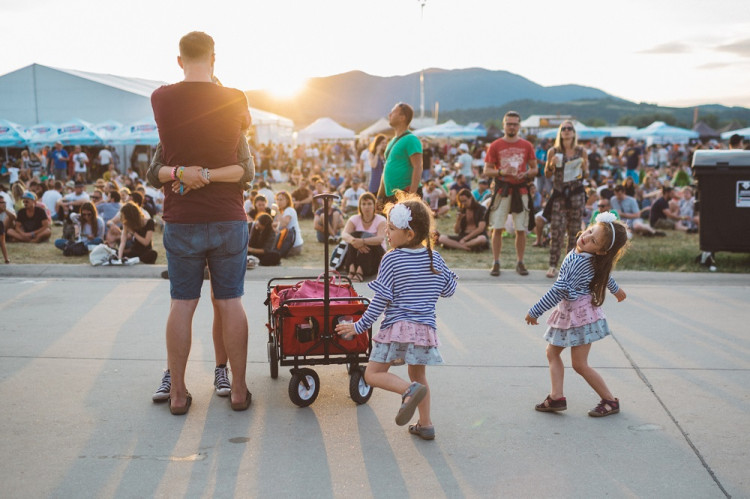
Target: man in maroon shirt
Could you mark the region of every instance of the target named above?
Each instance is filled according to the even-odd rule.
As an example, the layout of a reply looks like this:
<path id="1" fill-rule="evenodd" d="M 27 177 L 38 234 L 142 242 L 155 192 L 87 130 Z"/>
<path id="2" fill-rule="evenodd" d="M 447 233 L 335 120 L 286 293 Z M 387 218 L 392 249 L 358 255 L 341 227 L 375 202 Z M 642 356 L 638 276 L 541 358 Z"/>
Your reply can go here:
<path id="1" fill-rule="evenodd" d="M 186 414 L 192 401 L 185 384 L 185 371 L 191 343 L 192 318 L 200 296 L 204 267 L 209 264 L 212 291 L 221 320 L 224 343 L 232 370 L 231 405 L 233 410 L 246 410 L 252 401 L 245 379 L 247 352 L 247 319 L 241 303 L 244 287 L 248 233 L 240 182 L 245 169 L 238 163 L 237 148 L 251 122 L 245 95 L 241 91 L 214 84 L 212 78 L 215 59 L 213 38 L 202 32 L 191 32 L 180 39 L 178 63 L 186 75 L 182 82 L 161 87 L 152 94 L 152 105 L 160 136 L 164 166 L 159 169 L 158 178 L 165 186 L 164 218 L 165 224 L 163 243 L 166 250 L 172 300 L 166 330 L 168 361 L 171 383 L 169 404 L 172 414 Z"/>

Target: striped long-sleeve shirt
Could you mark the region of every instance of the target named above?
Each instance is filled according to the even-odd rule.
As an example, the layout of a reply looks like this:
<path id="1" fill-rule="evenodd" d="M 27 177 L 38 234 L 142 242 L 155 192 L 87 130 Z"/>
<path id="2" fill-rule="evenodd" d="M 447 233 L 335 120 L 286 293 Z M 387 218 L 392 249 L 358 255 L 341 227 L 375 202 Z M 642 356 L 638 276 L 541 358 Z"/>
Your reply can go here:
<path id="1" fill-rule="evenodd" d="M 365 313 L 355 324 L 356 331 L 360 334 L 370 328 L 380 315 L 385 311 L 385 317 L 380 327 L 384 328 L 398 321 L 404 320 L 427 325 L 436 329 L 436 319 L 435 306 L 439 297 L 448 297 L 454 294 L 457 284 L 457 277 L 447 266 L 438 252 L 433 251 L 433 265 L 438 274 L 433 273 L 430 269 L 430 259 L 426 248 L 410 249 L 399 248 L 389 252 L 383 257 L 377 278 L 367 285 L 376 293 Z"/>
<path id="2" fill-rule="evenodd" d="M 546 311 L 554 307 L 563 299 L 572 301 L 584 296 L 591 294 L 590 284 L 594 276 L 594 269 L 591 259 L 593 255 L 586 253 L 577 253 L 574 249 L 566 255 L 560 269 L 558 278 L 551 288 L 528 312 L 531 317 L 538 318 Z M 607 286 L 610 292 L 614 294 L 620 289 L 614 279 L 610 276 Z"/>

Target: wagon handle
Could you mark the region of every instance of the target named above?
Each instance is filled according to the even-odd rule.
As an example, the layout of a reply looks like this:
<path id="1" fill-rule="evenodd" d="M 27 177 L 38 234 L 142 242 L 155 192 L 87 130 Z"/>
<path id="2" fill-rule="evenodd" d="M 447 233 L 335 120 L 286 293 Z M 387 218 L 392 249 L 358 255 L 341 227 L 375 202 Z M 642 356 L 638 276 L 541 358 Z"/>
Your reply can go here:
<path id="1" fill-rule="evenodd" d="M 328 241 L 329 235 L 328 231 L 329 223 L 329 216 L 328 209 L 330 201 L 340 199 L 338 195 L 330 193 L 326 193 L 313 196 L 313 199 L 323 199 L 324 231 L 324 272 L 326 285 L 324 287 L 324 334 L 328 336 L 330 332 L 328 323 L 329 317 L 329 254 Z"/>

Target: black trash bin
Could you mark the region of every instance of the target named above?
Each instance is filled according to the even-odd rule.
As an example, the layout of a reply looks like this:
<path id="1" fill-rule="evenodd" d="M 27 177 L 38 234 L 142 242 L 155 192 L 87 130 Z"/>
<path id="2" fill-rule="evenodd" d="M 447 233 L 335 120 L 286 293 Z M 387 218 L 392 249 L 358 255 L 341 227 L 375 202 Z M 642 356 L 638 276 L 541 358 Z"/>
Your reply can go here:
<path id="1" fill-rule="evenodd" d="M 750 151 L 738 150 L 699 150 L 694 153 L 692 167 L 698 183 L 698 194 L 700 225 L 700 249 L 705 252 L 727 251 L 732 252 L 750 252 Z"/>

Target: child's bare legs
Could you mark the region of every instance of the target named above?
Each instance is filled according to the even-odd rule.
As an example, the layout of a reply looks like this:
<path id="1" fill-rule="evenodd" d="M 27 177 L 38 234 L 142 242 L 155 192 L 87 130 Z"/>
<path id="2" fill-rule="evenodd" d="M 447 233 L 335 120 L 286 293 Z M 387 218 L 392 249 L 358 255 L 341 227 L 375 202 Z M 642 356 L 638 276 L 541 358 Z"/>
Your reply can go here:
<path id="1" fill-rule="evenodd" d="M 559 347 L 548 343 L 546 350 L 550 371 L 551 385 L 550 398 L 557 400 L 563 398 L 564 366 L 561 357 L 564 347 Z"/>
<path id="2" fill-rule="evenodd" d="M 365 382 L 371 386 L 394 392 L 401 395 L 409 388 L 410 384 L 397 375 L 387 372 L 391 365 L 388 363 L 382 363 L 369 361 L 365 373 Z"/>
<path id="3" fill-rule="evenodd" d="M 571 357 L 573 369 L 584 378 L 587 382 L 603 400 L 614 400 L 613 396 L 602 377 L 592 368 L 588 364 L 588 355 L 592 344 L 577 346 L 571 348 Z"/>
<path id="4" fill-rule="evenodd" d="M 408 371 L 409 377 L 412 382 L 417 382 L 427 387 L 428 391 L 424 398 L 418 405 L 419 414 L 419 418 L 418 422 L 421 427 L 429 427 L 433 426 L 430 415 L 430 391 L 426 376 L 426 365 L 408 365 Z"/>

